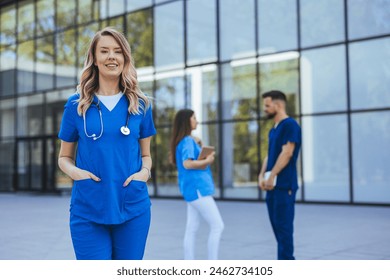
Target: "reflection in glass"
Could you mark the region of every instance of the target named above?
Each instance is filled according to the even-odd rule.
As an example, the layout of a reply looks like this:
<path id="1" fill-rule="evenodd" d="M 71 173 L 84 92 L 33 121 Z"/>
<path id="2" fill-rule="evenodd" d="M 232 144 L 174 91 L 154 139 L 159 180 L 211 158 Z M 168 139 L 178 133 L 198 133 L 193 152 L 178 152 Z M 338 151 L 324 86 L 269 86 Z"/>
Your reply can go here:
<path id="1" fill-rule="evenodd" d="M 33 37 L 34 35 L 35 23 L 34 2 L 33 0 L 28 0 L 30 1 L 22 1 L 17 3 L 19 3 L 18 8 L 18 23 L 17 27 L 18 33 L 18 37 L 19 41 L 28 39 Z"/>
<path id="2" fill-rule="evenodd" d="M 232 119 L 238 119 L 255 118 L 257 117 L 256 94 L 256 59 L 251 59 L 247 60 L 233 61 L 230 63 L 222 65 L 222 118 L 227 120 Z"/>
<path id="3" fill-rule="evenodd" d="M 133 13 L 127 15 L 127 35 L 128 41 L 132 50 L 132 54 L 134 59 L 136 68 L 153 66 L 153 33 L 152 10 L 148 9 Z"/>
<path id="4" fill-rule="evenodd" d="M 119 17 L 109 19 L 109 26 L 112 27 L 117 30 L 123 34 L 124 32 L 124 20 L 123 16 L 119 16 Z"/>
<path id="5" fill-rule="evenodd" d="M 98 5 L 99 5 L 98 7 L 99 19 L 106 19 L 108 16 L 108 1 L 110 0 L 100 0 L 97 4 L 96 2 L 93 4 Z M 121 1 L 123 0 L 119 0 Z"/>
<path id="6" fill-rule="evenodd" d="M 258 195 L 258 190 L 257 177 L 259 168 L 258 165 L 258 139 L 257 134 L 258 126 L 256 121 L 251 121 L 249 122 L 242 122 L 224 123 L 222 135 L 223 143 L 223 148 L 221 149 L 223 177 L 224 197 L 229 198 L 244 198 L 257 199 Z"/>
<path id="7" fill-rule="evenodd" d="M 76 20 L 77 13 L 76 12 L 76 4 L 75 0 L 68 0 L 66 1 L 57 1 L 56 4 L 57 13 L 56 16 L 56 21 L 57 29 L 63 29 L 70 26 L 75 24 Z M 80 6 L 80 10 L 84 7 Z"/>
<path id="8" fill-rule="evenodd" d="M 302 141 L 305 145 L 302 145 L 303 165 L 303 171 L 305 186 L 305 199 L 311 201 L 316 201 L 349 202 L 349 166 L 348 143 L 348 136 L 347 115 L 331 115 L 327 116 L 302 117 Z"/>
<path id="9" fill-rule="evenodd" d="M 0 15 L 1 19 L 0 24 L 0 44 L 3 45 L 11 44 L 15 43 L 16 39 L 16 12 L 15 5 L 8 5 L 10 6 L 2 7 L 1 10 Z"/>
<path id="10" fill-rule="evenodd" d="M 171 164 L 169 160 L 170 142 L 172 130 L 170 126 L 168 127 L 158 127 L 158 133 L 152 139 L 152 144 L 155 148 L 155 153 L 153 156 L 153 164 L 155 167 L 155 171 L 157 187 L 157 194 L 160 196 L 181 196 L 178 185 L 177 176 L 177 170 L 175 166 Z"/>
<path id="11" fill-rule="evenodd" d="M 75 85 L 76 81 L 76 68 L 76 33 L 74 29 L 70 29 L 62 33 L 57 34 L 56 38 L 57 44 L 57 56 L 56 63 L 57 61 L 56 72 L 56 82 L 57 87 L 59 87 Z"/>
<path id="12" fill-rule="evenodd" d="M 183 9 L 183 2 L 179 1 L 160 6 L 156 6 L 154 10 L 154 36 L 155 66 L 160 69 L 165 68 L 181 68 L 184 63 L 184 42 Z"/>
<path id="13" fill-rule="evenodd" d="M 0 190 L 3 191 L 12 191 L 13 189 L 13 179 L 14 171 L 13 173 L 14 165 L 14 161 L 8 159 L 13 159 L 14 157 L 15 143 L 14 141 L 6 140 L 1 140 L 0 143 L 0 179 L 1 177 L 0 184 Z"/>
<path id="14" fill-rule="evenodd" d="M 43 94 L 36 94 L 31 96 L 19 97 L 17 100 L 17 110 L 18 114 L 17 123 L 17 136 L 34 136 L 42 134 L 43 132 L 42 128 L 43 126 L 42 122 L 43 118 L 42 111 L 43 113 Z"/>
<path id="15" fill-rule="evenodd" d="M 78 24 L 86 23 L 92 21 L 93 19 L 95 20 L 99 18 L 95 16 L 94 15 L 93 10 L 95 10 L 95 4 L 96 6 L 99 2 L 92 0 L 78 0 L 78 11 L 77 15 L 78 19 Z"/>
<path id="16" fill-rule="evenodd" d="M 37 45 L 36 54 L 36 68 L 35 66 L 36 74 L 36 90 L 42 90 L 49 89 L 53 88 L 54 83 L 53 79 L 54 75 L 54 55 L 53 36 L 47 36 L 36 40 Z"/>
<path id="17" fill-rule="evenodd" d="M 248 1 L 232 0 L 225 0 L 221 6 L 220 4 L 220 19 L 221 23 L 220 32 L 221 59 L 226 60 L 246 57 L 255 55 L 255 31 L 254 4 L 253 0 Z"/>
<path id="18" fill-rule="evenodd" d="M 191 102 L 190 102 L 192 110 L 194 110 L 196 114 L 198 122 L 203 122 L 212 120 L 216 120 L 218 117 L 218 90 L 217 69 L 216 65 L 207 65 L 205 66 L 188 68 L 186 74 L 187 72 L 187 92 L 189 92 Z"/>
<path id="19" fill-rule="evenodd" d="M 152 5 L 152 0 L 126 0 L 127 2 L 127 7 L 126 5 L 127 11 L 132 11 L 143 8 L 148 7 Z"/>
<path id="20" fill-rule="evenodd" d="M 278 54 L 263 56 L 259 58 L 260 68 L 260 94 L 272 90 L 279 90 L 283 92 L 287 95 L 287 113 L 290 115 L 297 115 L 299 112 L 299 101 L 298 90 L 299 86 L 298 77 L 298 62 L 299 54 L 296 52 L 287 52 Z M 260 98 L 260 102 L 262 103 L 262 98 Z"/>
<path id="21" fill-rule="evenodd" d="M 15 94 L 15 82 L 16 60 L 16 55 L 15 46 L 13 46 L 2 48 L 0 54 L 0 96 L 10 96 Z"/>
<path id="22" fill-rule="evenodd" d="M 108 0 L 109 9 L 108 14 L 109 17 L 115 16 L 121 14 L 122 14 L 125 12 L 125 8 L 124 1 L 126 0 Z"/>
<path id="23" fill-rule="evenodd" d="M 170 72 L 162 74 L 157 75 L 156 79 L 155 104 L 154 106 L 155 110 L 155 119 L 157 125 L 166 124 L 172 125 L 174 117 L 177 111 L 185 107 L 184 76 L 182 70 L 177 72 Z"/>
<path id="24" fill-rule="evenodd" d="M 41 1 L 37 1 L 37 16 L 38 14 L 37 23 L 37 36 L 42 35 L 48 33 L 53 32 L 55 28 L 55 15 L 54 0 L 39 0 Z"/>
<path id="25" fill-rule="evenodd" d="M 297 38 L 297 7 L 296 0 L 275 0 L 271 1 L 267 0 L 258 0 L 258 23 L 259 53 L 261 54 L 277 52 L 296 49 L 298 45 Z"/>
<path id="26" fill-rule="evenodd" d="M 15 136 L 15 100 L 13 99 L 2 99 L 0 103 L 0 138 L 3 137 L 10 137 Z M 10 157 L 6 159 L 10 159 L 13 157 Z"/>
<path id="27" fill-rule="evenodd" d="M 34 47 L 34 41 L 28 41 L 19 44 L 17 51 L 18 58 L 17 63 L 17 89 L 18 93 L 23 93 L 30 92 L 34 91 L 33 83 L 34 59 L 35 54 Z"/>
<path id="28" fill-rule="evenodd" d="M 217 60 L 216 31 L 216 5 L 215 1 L 205 0 L 199 0 L 197 1 L 188 1 L 187 4 L 187 64 L 198 64 Z"/>
<path id="29" fill-rule="evenodd" d="M 390 203 L 390 190 L 389 186 L 390 178 L 390 165 L 389 161 L 390 155 L 390 150 L 388 146 L 390 139 L 389 129 L 390 125 L 390 110 L 380 112 L 375 112 L 352 114 L 352 145 L 354 198 L 354 202 L 375 203 Z"/>
<path id="30" fill-rule="evenodd" d="M 301 40 L 301 46 L 306 47 L 316 45 L 326 44 L 345 40 L 344 39 L 344 0 L 319 0 L 315 1 L 309 0 L 300 0 L 300 8 Z"/>
<path id="31" fill-rule="evenodd" d="M 302 108 L 302 113 L 314 113 L 346 110 L 347 106 L 346 71 L 345 45 L 332 47 L 316 49 L 301 52 L 301 62 L 300 66 L 301 76 Z"/>
<path id="32" fill-rule="evenodd" d="M 362 109 L 386 107 L 390 107 L 390 89 L 389 80 L 390 58 L 390 38 L 383 38 L 383 39 L 360 42 L 350 44 L 349 54 L 350 56 L 350 69 L 351 107 L 354 109 Z"/>
<path id="33" fill-rule="evenodd" d="M 45 117 L 45 133 L 49 135 L 53 133 L 57 133 L 59 130 L 64 109 L 64 105 L 69 97 L 74 93 L 73 89 L 64 89 L 66 90 L 46 92 L 46 101 L 45 114 L 44 119 Z"/>
<path id="34" fill-rule="evenodd" d="M 348 0 L 348 33 L 349 39 L 355 39 L 365 37 L 381 35 L 390 33 L 390 23 L 389 19 L 390 3 L 388 0 Z"/>
<path id="35" fill-rule="evenodd" d="M 85 59 L 88 49 L 89 44 L 91 40 L 91 39 L 99 29 L 99 27 L 98 23 L 93 23 L 79 28 L 78 31 L 78 42 L 77 46 L 78 60 L 78 65 L 80 71 L 84 66 L 84 63 Z"/>

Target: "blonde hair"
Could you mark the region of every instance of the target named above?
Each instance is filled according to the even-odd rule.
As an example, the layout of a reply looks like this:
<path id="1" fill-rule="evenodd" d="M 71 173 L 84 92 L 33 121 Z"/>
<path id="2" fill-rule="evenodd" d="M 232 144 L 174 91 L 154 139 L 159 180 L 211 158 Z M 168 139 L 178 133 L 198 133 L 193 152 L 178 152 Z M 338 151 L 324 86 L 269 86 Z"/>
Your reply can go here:
<path id="1" fill-rule="evenodd" d="M 99 88 L 99 69 L 94 65 L 96 53 L 96 47 L 98 42 L 102 36 L 112 36 L 120 46 L 124 57 L 124 66 L 121 74 L 119 88 L 126 96 L 129 102 L 129 106 L 128 109 L 129 113 L 140 114 L 141 112 L 140 108 L 142 108 L 145 114 L 147 108 L 150 106 L 150 102 L 148 98 L 140 89 L 138 85 L 137 74 L 135 69 L 130 46 L 123 34 L 110 27 L 106 27 L 96 33 L 92 39 L 87 52 L 84 67 L 81 73 L 80 83 L 77 87 L 77 92 L 81 95 L 77 101 L 78 103 L 77 111 L 80 116 L 84 114 L 92 103 L 94 94 Z"/>

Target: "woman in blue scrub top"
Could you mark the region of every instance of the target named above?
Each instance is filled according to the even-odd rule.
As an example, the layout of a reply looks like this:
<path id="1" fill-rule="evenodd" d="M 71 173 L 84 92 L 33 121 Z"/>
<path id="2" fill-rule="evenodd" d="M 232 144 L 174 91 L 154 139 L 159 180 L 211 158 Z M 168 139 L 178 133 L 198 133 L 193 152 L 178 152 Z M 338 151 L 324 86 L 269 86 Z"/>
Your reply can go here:
<path id="1" fill-rule="evenodd" d="M 178 178 L 180 190 L 187 204 L 187 220 L 184 241 L 184 259 L 195 259 L 195 245 L 196 233 L 199 227 L 201 217 L 208 223 L 210 230 L 208 241 L 208 259 L 218 259 L 218 255 L 220 239 L 224 228 L 224 224 L 216 204 L 212 196 L 214 193 L 214 185 L 210 166 L 214 161 L 215 152 L 211 154 L 204 159 L 198 160 L 201 147 L 196 139 L 191 135 L 191 131 L 196 129 L 197 125 L 197 121 L 194 112 L 189 109 L 184 109 L 177 112 L 174 120 L 172 140 L 171 141 L 171 161 L 177 166 L 178 172 Z"/>
<path id="2" fill-rule="evenodd" d="M 150 177 L 152 162 L 150 151 L 150 137 L 156 133 L 152 116 L 151 102 L 139 89 L 129 44 L 122 34 L 111 28 L 105 28 L 94 35 L 89 47 L 77 92 L 69 98 L 65 106 L 59 136 L 61 143 L 58 162 L 60 169 L 74 180 L 70 206 L 70 229 L 76 259 L 142 259 L 150 224 L 150 202 L 146 182 Z"/>

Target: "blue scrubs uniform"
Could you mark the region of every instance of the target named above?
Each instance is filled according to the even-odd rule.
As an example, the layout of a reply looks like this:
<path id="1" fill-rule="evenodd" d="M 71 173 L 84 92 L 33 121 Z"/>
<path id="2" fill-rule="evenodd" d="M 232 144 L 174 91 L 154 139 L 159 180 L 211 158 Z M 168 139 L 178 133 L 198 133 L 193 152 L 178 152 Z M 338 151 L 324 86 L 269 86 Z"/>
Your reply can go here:
<path id="1" fill-rule="evenodd" d="M 282 151 L 282 146 L 290 142 L 295 143 L 295 148 L 292 157 L 287 165 L 277 175 L 277 180 L 275 188 L 271 191 L 267 191 L 266 200 L 270 220 L 278 245 L 278 259 L 287 260 L 291 260 L 295 259 L 293 254 L 294 250 L 293 241 L 293 231 L 294 209 L 296 192 L 298 188 L 297 169 L 296 165 L 301 143 L 301 128 L 293 118 L 289 117 L 280 122 L 276 128 L 272 128 L 269 133 L 269 139 L 268 158 L 266 171 L 271 171 L 276 162 L 278 157 Z"/>
<path id="2" fill-rule="evenodd" d="M 132 228 L 129 222 L 135 220 L 139 228 L 144 228 L 141 240 L 134 243 L 145 244 L 150 222 L 150 202 L 146 182 L 133 180 L 127 187 L 123 187 L 123 183 L 131 175 L 141 170 L 142 162 L 139 140 L 156 134 L 153 120 L 151 106 L 146 111 L 142 110 L 140 115 L 130 114 L 128 125 L 130 135 L 123 135 L 119 129 L 126 124 L 128 113 L 128 100 L 124 94 L 111 112 L 100 102 L 103 124 L 102 128 L 98 108 L 93 103 L 87 111 L 84 127 L 83 117 L 77 114 L 77 104 L 78 94 L 73 94 L 66 103 L 59 135 L 60 139 L 67 142 L 77 142 L 76 167 L 89 171 L 101 179 L 99 183 L 91 179 L 79 180 L 74 181 L 70 207 L 71 217 L 70 226 L 77 259 L 106 259 L 115 258 L 124 259 L 133 257 L 126 254 L 119 255 L 115 250 L 116 247 L 120 248 L 130 237 L 123 234 L 121 238 L 110 238 L 112 243 L 115 239 L 115 244 L 108 244 L 99 234 L 93 235 L 81 226 L 81 220 L 98 227 L 103 226 L 107 230 L 107 234 L 115 234 L 111 232 L 120 225 Z M 97 254 L 95 250 L 99 250 L 105 246 L 114 250 L 100 250 L 105 253 Z M 96 140 L 86 135 L 100 135 L 103 128 L 103 135 Z M 144 247 L 141 252 L 137 253 L 137 258 L 142 258 Z M 96 95 L 93 102 L 98 102 Z M 132 247 L 127 250 L 133 251 Z"/>
<path id="3" fill-rule="evenodd" d="M 214 195 L 214 183 L 212 177 L 210 166 L 207 166 L 206 169 L 188 169 L 184 168 L 183 162 L 188 159 L 196 160 L 200 154 L 201 148 L 195 141 L 191 136 L 186 136 L 179 142 L 176 148 L 176 163 L 178 171 L 178 175 L 179 187 L 185 201 L 190 202 L 198 199 L 198 192 L 203 196 Z"/>

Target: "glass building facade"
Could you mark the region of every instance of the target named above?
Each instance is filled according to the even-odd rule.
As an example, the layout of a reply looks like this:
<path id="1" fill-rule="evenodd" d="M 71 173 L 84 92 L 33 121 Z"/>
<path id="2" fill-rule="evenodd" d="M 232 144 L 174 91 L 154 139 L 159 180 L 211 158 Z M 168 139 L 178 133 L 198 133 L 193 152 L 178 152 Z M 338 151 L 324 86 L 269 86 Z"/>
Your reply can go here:
<path id="1" fill-rule="evenodd" d="M 177 182 L 177 172 L 168 160 L 169 141 L 174 114 L 181 108 L 193 108 L 201 124 L 195 132 L 208 145 L 216 146 L 217 156 L 213 169 L 217 198 L 224 199 L 257 200 L 265 198 L 257 186 L 257 175 L 267 151 L 268 133 L 273 121 L 266 121 L 263 115 L 261 94 L 272 89 L 282 90 L 288 95 L 288 113 L 301 124 L 303 145 L 299 160 L 299 181 L 298 201 L 311 202 L 390 205 L 390 0 L 170 0 L 24 0 L 26 1 L 0 1 L 0 191 L 32 191 L 55 192 L 71 188 L 72 181 L 56 167 L 59 144 L 57 136 L 66 99 L 75 91 L 87 46 L 94 33 L 105 26 L 112 26 L 124 33 L 131 45 L 141 89 L 153 97 L 155 124 L 158 131 L 152 142 L 153 169 L 149 189 L 151 195 L 157 197 L 180 197 Z"/>

